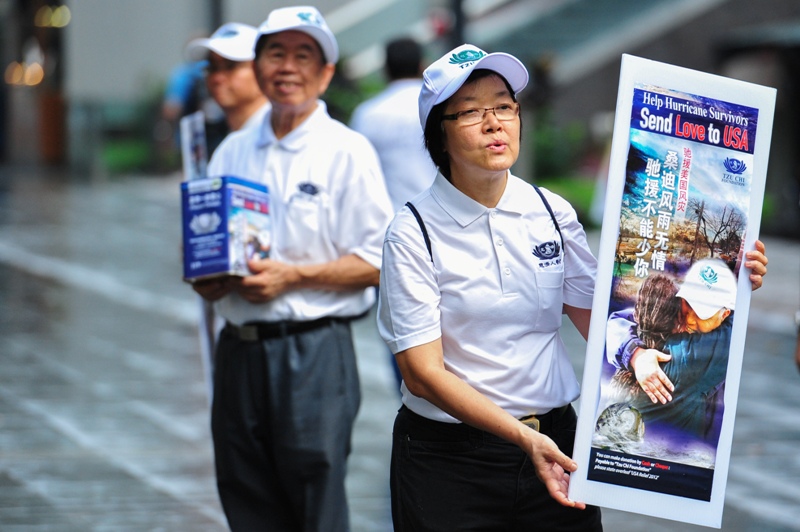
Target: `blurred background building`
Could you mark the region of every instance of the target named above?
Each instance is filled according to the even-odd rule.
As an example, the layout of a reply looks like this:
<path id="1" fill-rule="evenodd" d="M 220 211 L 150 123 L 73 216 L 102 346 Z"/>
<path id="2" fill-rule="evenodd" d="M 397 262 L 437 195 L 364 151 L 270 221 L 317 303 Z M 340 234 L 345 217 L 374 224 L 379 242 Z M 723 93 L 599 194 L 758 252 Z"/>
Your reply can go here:
<path id="1" fill-rule="evenodd" d="M 797 125 L 800 120 L 800 2 L 793 0 L 460 0 L 319 0 L 313 3 L 321 10 L 339 39 L 342 55 L 337 80 L 326 97 L 333 112 L 345 122 L 355 105 L 382 87 L 383 43 L 394 36 L 411 35 L 425 44 L 429 59 L 462 42 L 471 42 L 489 51 L 509 51 L 526 62 L 535 79 L 522 96 L 526 113 L 526 151 L 514 172 L 523 177 L 544 183 L 571 199 L 585 223 L 592 224 L 591 208 L 603 178 L 603 158 L 610 141 L 618 80 L 620 55 L 624 53 L 775 87 L 778 95 L 762 231 L 800 239 L 800 172 Z M 184 61 L 183 50 L 189 39 L 211 32 L 223 22 L 236 21 L 259 25 L 271 9 L 295 2 L 269 0 L 0 0 L 0 64 L 4 75 L 0 88 L 0 161 L 58 165 L 101 176 L 133 170 L 157 173 L 179 169 L 175 152 L 165 148 L 172 136 L 158 115 L 166 83 L 173 69 Z"/>

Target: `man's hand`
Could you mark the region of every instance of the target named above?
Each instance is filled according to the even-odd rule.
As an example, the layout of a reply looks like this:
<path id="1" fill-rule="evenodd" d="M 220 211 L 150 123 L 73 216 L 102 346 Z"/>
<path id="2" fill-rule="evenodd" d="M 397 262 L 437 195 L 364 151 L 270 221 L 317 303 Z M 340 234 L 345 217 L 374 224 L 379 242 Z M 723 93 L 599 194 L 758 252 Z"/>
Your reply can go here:
<path id="1" fill-rule="evenodd" d="M 192 285 L 193 290 L 206 300 L 212 302 L 216 301 L 229 294 L 232 290 L 231 277 L 222 277 L 213 279 L 196 281 Z"/>
<path id="2" fill-rule="evenodd" d="M 291 289 L 298 281 L 299 277 L 296 267 L 285 263 L 269 259 L 253 259 L 247 262 L 252 275 L 237 279 L 233 283 L 233 288 L 242 298 L 251 303 L 264 303 L 272 300 Z"/>
<path id="3" fill-rule="evenodd" d="M 767 272 L 767 266 L 768 260 L 765 254 L 765 244 L 759 240 L 755 240 L 755 250 L 749 251 L 745 254 L 746 260 L 744 264 L 746 268 L 750 269 L 750 273 L 749 277 L 752 284 L 752 290 L 754 291 L 761 287 L 763 283 L 763 278 Z"/>
<path id="4" fill-rule="evenodd" d="M 660 367 L 660 362 L 668 362 L 672 356 L 653 349 L 648 349 L 638 348 L 631 358 L 630 365 L 633 370 L 637 380 L 642 389 L 654 403 L 661 402 L 663 405 L 672 400 L 672 396 L 670 392 L 674 392 L 674 385 Z"/>

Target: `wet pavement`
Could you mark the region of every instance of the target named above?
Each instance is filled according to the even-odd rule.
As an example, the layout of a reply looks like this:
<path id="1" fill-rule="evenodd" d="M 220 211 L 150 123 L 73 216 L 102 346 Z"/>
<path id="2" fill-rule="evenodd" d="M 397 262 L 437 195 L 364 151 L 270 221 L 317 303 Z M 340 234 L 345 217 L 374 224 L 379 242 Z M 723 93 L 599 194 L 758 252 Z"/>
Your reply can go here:
<path id="1" fill-rule="evenodd" d="M 0 167 L 0 518 L 0 531 L 219 531 L 227 529 L 215 492 L 208 418 L 208 399 L 198 347 L 196 298 L 181 280 L 178 175 L 115 177 L 97 180 L 36 167 Z M 800 531 L 800 376 L 792 361 L 795 336 L 792 316 L 800 303 L 800 243 L 765 237 L 771 261 L 767 285 L 753 296 L 722 530 L 735 531 Z M 354 324 L 364 399 L 357 423 L 347 485 L 354 531 L 390 531 L 388 498 L 388 465 L 391 425 L 399 401 L 385 350 L 370 317 Z M 605 528 L 610 531 L 703 530 L 683 524 L 616 511 L 604 511 Z M 577 368 L 581 367 L 585 345 L 570 326 L 564 333 Z"/>

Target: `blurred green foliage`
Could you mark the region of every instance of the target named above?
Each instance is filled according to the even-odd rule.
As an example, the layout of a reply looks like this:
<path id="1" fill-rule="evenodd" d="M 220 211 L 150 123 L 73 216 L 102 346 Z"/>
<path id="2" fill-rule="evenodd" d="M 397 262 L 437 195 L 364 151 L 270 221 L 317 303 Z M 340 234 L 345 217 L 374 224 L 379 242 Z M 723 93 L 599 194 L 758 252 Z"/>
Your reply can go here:
<path id="1" fill-rule="evenodd" d="M 567 200 L 571 204 L 575 210 L 581 223 L 586 227 L 590 227 L 593 225 L 589 218 L 589 214 L 594 196 L 595 190 L 595 181 L 589 177 L 577 174 L 557 176 L 552 176 L 545 178 L 537 179 L 536 184 L 541 187 L 545 188 Z"/>

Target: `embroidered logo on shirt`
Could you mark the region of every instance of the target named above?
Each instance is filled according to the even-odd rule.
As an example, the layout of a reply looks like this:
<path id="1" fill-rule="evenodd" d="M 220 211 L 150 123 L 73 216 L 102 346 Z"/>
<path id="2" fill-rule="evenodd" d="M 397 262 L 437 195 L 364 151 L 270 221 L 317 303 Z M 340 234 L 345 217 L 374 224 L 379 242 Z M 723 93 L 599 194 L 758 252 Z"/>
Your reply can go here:
<path id="1" fill-rule="evenodd" d="M 533 255 L 539 259 L 539 268 L 545 268 L 560 264 L 561 262 L 560 254 L 561 250 L 560 245 L 557 241 L 553 240 L 534 247 L 533 252 L 532 250 Z"/>
<path id="2" fill-rule="evenodd" d="M 317 186 L 310 182 L 306 182 L 298 184 L 298 189 L 302 192 L 306 194 L 314 196 L 314 195 L 318 194 L 319 190 Z"/>
<path id="3" fill-rule="evenodd" d="M 538 259 L 545 260 L 552 259 L 560 254 L 560 246 L 558 242 L 554 240 L 555 241 L 546 242 L 537 246 L 533 249 L 533 253 Z"/>

